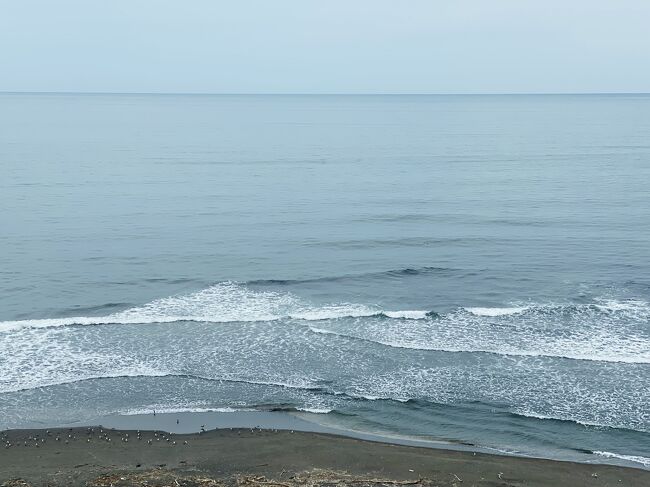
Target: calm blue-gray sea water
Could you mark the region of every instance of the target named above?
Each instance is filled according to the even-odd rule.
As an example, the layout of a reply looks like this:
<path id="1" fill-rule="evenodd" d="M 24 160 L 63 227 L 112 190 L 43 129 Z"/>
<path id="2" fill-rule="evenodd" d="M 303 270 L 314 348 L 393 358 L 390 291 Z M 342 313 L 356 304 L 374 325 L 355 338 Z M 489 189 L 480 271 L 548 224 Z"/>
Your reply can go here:
<path id="1" fill-rule="evenodd" d="M 465 442 L 507 452 L 591 461 L 625 460 L 637 466 L 650 466 L 650 96 L 223 96 L 0 94 L 0 428 L 87 420 L 105 414 L 156 410 L 291 409 L 313 411 L 322 422 L 372 432 Z"/>

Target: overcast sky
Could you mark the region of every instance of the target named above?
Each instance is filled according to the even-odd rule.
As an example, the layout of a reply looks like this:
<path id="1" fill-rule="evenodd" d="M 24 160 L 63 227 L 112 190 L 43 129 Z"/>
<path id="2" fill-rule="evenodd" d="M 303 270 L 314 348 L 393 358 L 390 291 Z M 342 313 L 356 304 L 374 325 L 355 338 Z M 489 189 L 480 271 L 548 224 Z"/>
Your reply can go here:
<path id="1" fill-rule="evenodd" d="M 498 93 L 521 92 L 650 92 L 650 0 L 175 0 L 0 0 L 0 91 L 183 92 L 222 93 Z"/>

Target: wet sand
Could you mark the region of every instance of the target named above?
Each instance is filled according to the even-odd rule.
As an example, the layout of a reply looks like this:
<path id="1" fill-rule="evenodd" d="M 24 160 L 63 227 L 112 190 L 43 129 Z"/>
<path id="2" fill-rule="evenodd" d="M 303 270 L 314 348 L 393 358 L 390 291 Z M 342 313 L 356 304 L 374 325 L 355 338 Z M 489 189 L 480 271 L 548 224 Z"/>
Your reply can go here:
<path id="1" fill-rule="evenodd" d="M 45 430 L 11 430 L 3 432 L 0 459 L 0 485 L 64 486 L 107 485 L 220 485 L 292 487 L 300 485 L 320 486 L 345 485 L 399 485 L 404 481 L 423 486 L 560 486 L 650 486 L 650 471 L 610 465 L 598 465 L 493 455 L 475 452 L 445 450 L 375 442 L 323 433 L 273 430 L 225 428 L 201 433 L 173 434 L 161 432 L 80 427 Z M 10 483 L 11 479 L 22 479 L 28 484 Z"/>

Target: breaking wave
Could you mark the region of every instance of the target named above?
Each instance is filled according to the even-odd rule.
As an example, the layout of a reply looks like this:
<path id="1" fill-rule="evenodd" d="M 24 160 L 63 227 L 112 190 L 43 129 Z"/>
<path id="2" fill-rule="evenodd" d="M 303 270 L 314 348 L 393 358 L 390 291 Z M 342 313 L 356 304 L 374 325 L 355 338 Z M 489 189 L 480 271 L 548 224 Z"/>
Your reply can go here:
<path id="1" fill-rule="evenodd" d="M 650 457 L 646 457 L 633 455 L 625 455 L 604 451 L 594 451 L 593 454 L 607 458 L 612 458 L 631 462 L 640 464 L 646 467 L 650 467 Z"/>
<path id="2" fill-rule="evenodd" d="M 236 322 L 276 321 L 283 319 L 292 319 L 308 321 L 317 321 L 351 317 L 364 317 L 383 316 L 392 318 L 415 319 L 425 319 L 431 312 L 416 310 L 390 311 L 371 305 L 348 303 L 334 304 L 316 307 L 309 305 L 290 293 L 270 291 L 254 291 L 243 285 L 232 282 L 224 282 L 194 293 L 158 299 L 144 305 L 104 316 L 85 316 L 7 321 L 0 322 L 0 333 L 27 328 L 45 328 L 94 325 L 171 323 L 180 321 L 225 323 Z"/>
<path id="3" fill-rule="evenodd" d="M 243 284 L 224 282 L 193 293 L 157 299 L 146 304 L 103 316 L 85 316 L 0 322 L 0 333 L 10 333 L 25 329 L 53 328 L 73 326 L 169 323 L 178 322 L 273 322 L 282 320 L 293 322 L 322 322 L 308 328 L 313 332 L 366 341 L 395 348 L 448 352 L 487 353 L 508 356 L 546 357 L 609 362 L 650 364 L 650 337 L 647 322 L 650 317 L 650 307 L 646 301 L 603 299 L 581 304 L 547 304 L 529 303 L 498 307 L 474 307 L 458 308 L 442 315 L 426 310 L 387 310 L 377 305 L 358 303 L 338 303 L 315 306 L 288 292 L 255 290 Z"/>
<path id="4" fill-rule="evenodd" d="M 496 317 L 497 316 L 506 316 L 520 313 L 527 310 L 529 307 L 498 307 L 492 308 L 474 307 L 464 308 L 472 314 L 478 316 Z"/>

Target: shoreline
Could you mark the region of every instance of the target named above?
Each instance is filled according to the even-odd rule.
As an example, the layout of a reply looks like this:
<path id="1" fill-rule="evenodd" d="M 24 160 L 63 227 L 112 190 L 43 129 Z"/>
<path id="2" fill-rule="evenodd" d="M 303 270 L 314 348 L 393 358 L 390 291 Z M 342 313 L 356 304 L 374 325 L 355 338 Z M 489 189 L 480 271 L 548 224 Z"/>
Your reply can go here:
<path id="1" fill-rule="evenodd" d="M 119 430 L 157 430 L 177 434 L 198 433 L 202 428 L 206 430 L 229 428 L 248 428 L 276 430 L 291 430 L 314 433 L 321 433 L 381 443 L 495 455 L 580 463 L 613 465 L 650 470 L 650 458 L 642 457 L 649 462 L 645 463 L 623 458 L 627 455 L 599 455 L 590 450 L 564 450 L 562 455 L 554 454 L 550 451 L 546 455 L 483 445 L 461 440 L 419 437 L 358 430 L 326 421 L 328 415 L 298 410 L 241 410 L 225 408 L 220 410 L 211 410 L 201 411 L 180 409 L 176 411 L 165 410 L 156 414 L 139 411 L 128 414 L 114 414 L 79 423 L 51 426 L 60 427 L 94 426 L 98 424 Z"/>
<path id="2" fill-rule="evenodd" d="M 110 485 L 146 485 L 139 482 L 141 475 L 156 476 L 174 475 L 177 480 L 197 476 L 215 483 L 187 483 L 181 485 L 240 485 L 241 476 L 269 479 L 292 478 L 296 476 L 307 476 L 312 484 L 318 485 L 319 474 L 343 476 L 352 484 L 369 483 L 362 479 L 384 479 L 384 482 L 369 482 L 373 485 L 404 482 L 425 485 L 496 485 L 505 486 L 528 485 L 549 486 L 612 485 L 641 486 L 650 483 L 650 470 L 603 464 L 590 464 L 501 455 L 437 448 L 428 448 L 371 441 L 326 433 L 287 430 L 244 428 L 224 428 L 197 433 L 171 434 L 155 430 L 113 429 L 101 427 L 77 427 L 73 428 L 10 430 L 0 433 L 4 448 L 0 457 L 0 485 L 65 485 L 70 486 L 105 485 L 94 481 L 110 475 L 124 481 Z M 21 478 L 26 484 L 12 483 Z"/>
<path id="3" fill-rule="evenodd" d="M 93 485 L 92 481 L 102 475 L 128 476 L 153 471 L 158 475 L 183 475 L 196 471 L 218 482 L 233 482 L 236 475 L 259 475 L 275 480 L 282 471 L 315 476 L 308 481 L 317 484 L 314 469 L 326 472 L 345 472 L 355 476 L 354 484 L 367 477 L 401 480 L 428 479 L 439 485 L 460 485 L 456 477 L 471 481 L 465 485 L 567 485 L 649 485 L 650 470 L 642 465 L 593 456 L 596 462 L 549 459 L 493 451 L 469 444 L 386 436 L 336 428 L 314 421 L 314 413 L 278 411 L 211 411 L 199 412 L 179 411 L 105 416 L 89 422 L 52 427 L 41 425 L 31 429 L 13 429 L 0 432 L 2 451 L 0 455 L 0 486 L 12 479 L 24 479 L 28 485 Z"/>
<path id="4" fill-rule="evenodd" d="M 547 455 L 477 444 L 466 441 L 442 438 L 413 437 L 405 435 L 366 431 L 349 428 L 331 421 L 325 421 L 327 414 L 308 411 L 280 409 L 276 410 L 236 409 L 229 408 L 200 410 L 179 408 L 159 411 L 134 410 L 133 412 L 112 414 L 70 423 L 54 422 L 50 423 L 38 422 L 27 423 L 16 428 L 10 428 L 0 431 L 61 429 L 72 428 L 103 427 L 107 429 L 122 430 L 160 431 L 175 434 L 189 434 L 221 429 L 253 429 L 298 431 L 310 433 L 319 433 L 380 443 L 435 449 L 476 453 L 510 457 L 540 459 L 552 461 L 612 465 L 642 469 L 650 471 L 650 457 L 637 457 L 648 462 L 631 460 L 633 455 L 612 454 L 600 455 L 590 450 L 564 450 L 562 455 L 554 454 L 549 450 Z"/>
<path id="5" fill-rule="evenodd" d="M 323 414 L 297 410 L 293 411 L 289 410 L 244 410 L 182 411 L 174 412 L 138 413 L 111 415 L 96 419 L 98 423 L 110 428 L 123 429 L 161 430 L 176 434 L 185 434 L 198 433 L 202 428 L 208 430 L 230 428 L 248 428 L 274 430 L 292 430 L 313 433 L 321 433 L 383 443 L 430 448 L 456 449 L 463 451 L 482 451 L 489 454 L 490 449 L 459 441 L 420 438 L 368 432 L 336 426 L 323 421 L 318 421 Z M 82 426 L 92 426 L 90 423 Z"/>

